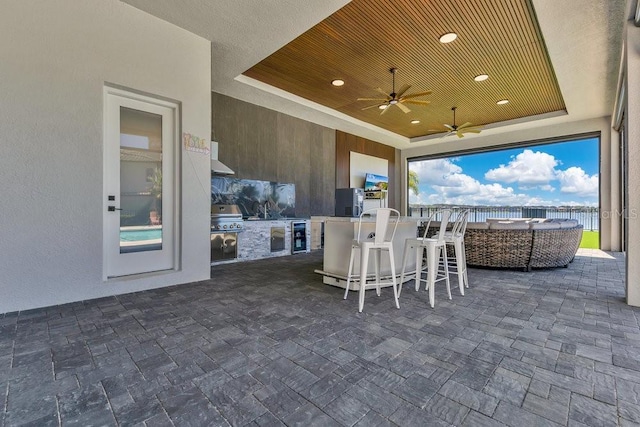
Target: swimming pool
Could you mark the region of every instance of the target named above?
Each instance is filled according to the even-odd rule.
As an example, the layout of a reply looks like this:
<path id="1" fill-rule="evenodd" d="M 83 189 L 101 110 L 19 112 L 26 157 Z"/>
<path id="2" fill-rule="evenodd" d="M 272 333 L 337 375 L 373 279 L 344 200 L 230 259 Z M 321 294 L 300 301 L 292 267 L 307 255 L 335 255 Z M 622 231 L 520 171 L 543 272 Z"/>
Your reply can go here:
<path id="1" fill-rule="evenodd" d="M 162 250 L 163 233 L 162 226 L 131 226 L 129 227 L 121 227 L 120 232 L 120 253 L 140 252 L 145 251 Z"/>
<path id="2" fill-rule="evenodd" d="M 137 242 L 153 240 L 158 240 L 162 239 L 162 228 L 150 228 L 146 229 L 120 229 L 120 242 Z"/>

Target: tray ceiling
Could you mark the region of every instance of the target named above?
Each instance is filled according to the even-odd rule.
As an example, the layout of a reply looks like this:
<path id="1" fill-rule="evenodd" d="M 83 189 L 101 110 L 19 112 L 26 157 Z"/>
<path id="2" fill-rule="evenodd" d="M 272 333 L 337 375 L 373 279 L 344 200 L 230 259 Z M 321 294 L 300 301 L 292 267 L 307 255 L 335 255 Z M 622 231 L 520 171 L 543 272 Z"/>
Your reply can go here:
<path id="1" fill-rule="evenodd" d="M 447 131 L 443 124 L 453 124 L 452 107 L 457 107 L 455 124 L 470 122 L 474 125 L 484 125 L 551 113 L 562 114 L 566 109 L 531 2 L 526 0 L 470 0 L 462 1 L 440 0 L 353 0 L 344 7 L 246 71 L 244 75 L 408 138 L 413 138 Z M 384 115 L 378 108 L 362 109 L 377 103 L 356 100 L 361 97 L 380 98 L 379 87 L 386 93 L 392 92 L 391 67 L 396 67 L 396 91 L 406 84 L 412 85 L 405 95 L 430 90 L 432 94 L 413 99 L 430 101 L 429 106 L 404 104 L 412 110 L 408 113 L 393 105 Z M 453 42 L 445 44 L 439 42 L 439 36 L 453 31 L 459 36 Z M 343 79 L 346 85 L 337 88 L 331 85 L 332 79 Z M 486 74 L 490 77 L 481 83 L 473 80 L 478 74 Z M 496 105 L 501 99 L 509 99 L 509 104 Z M 411 124 L 411 120 L 419 120 L 420 124 Z"/>

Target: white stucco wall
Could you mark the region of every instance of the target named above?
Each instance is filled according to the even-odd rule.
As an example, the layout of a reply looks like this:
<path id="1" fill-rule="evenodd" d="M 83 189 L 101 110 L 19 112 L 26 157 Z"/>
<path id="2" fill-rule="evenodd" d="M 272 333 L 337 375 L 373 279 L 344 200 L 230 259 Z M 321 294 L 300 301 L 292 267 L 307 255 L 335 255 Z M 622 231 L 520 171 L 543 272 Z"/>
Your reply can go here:
<path id="1" fill-rule="evenodd" d="M 0 313 L 33 308 L 200 280 L 209 278 L 209 156 L 181 150 L 181 210 L 182 244 L 180 271 L 143 278 L 102 282 L 103 172 L 103 87 L 105 82 L 179 101 L 182 109 L 181 130 L 206 138 L 210 135 L 211 52 L 208 41 L 116 0 L 3 0 L 0 19 L 0 161 Z"/>
<path id="2" fill-rule="evenodd" d="M 488 132 L 475 138 L 463 139 L 446 139 L 427 146 L 408 149 L 402 151 L 402 172 L 403 188 L 406 188 L 406 167 L 408 158 L 445 153 L 455 150 L 464 150 L 503 145 L 513 143 L 535 141 L 550 138 L 554 138 L 594 132 L 600 132 L 600 187 L 601 191 L 600 198 L 600 208 L 604 211 L 611 211 L 611 199 L 610 195 L 611 183 L 611 161 L 610 157 L 611 147 L 611 117 L 603 117 L 596 119 L 569 122 L 523 130 L 508 132 L 492 135 Z M 611 250 L 611 218 L 602 217 L 600 221 L 600 227 L 601 248 L 605 250 Z M 403 190 L 402 206 L 405 211 L 407 204 L 406 194 Z"/>

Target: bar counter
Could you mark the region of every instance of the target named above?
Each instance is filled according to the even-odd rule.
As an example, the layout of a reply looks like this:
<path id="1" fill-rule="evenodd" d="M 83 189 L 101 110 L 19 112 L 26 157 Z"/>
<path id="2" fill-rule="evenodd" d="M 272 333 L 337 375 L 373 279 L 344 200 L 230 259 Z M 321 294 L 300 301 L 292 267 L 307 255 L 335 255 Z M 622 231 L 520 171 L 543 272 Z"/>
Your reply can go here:
<path id="1" fill-rule="evenodd" d="M 324 232 L 324 255 L 323 270 L 316 270 L 316 272 L 323 275 L 323 283 L 334 286 L 345 288 L 348 271 L 351 247 L 352 241 L 357 238 L 359 218 L 337 217 L 329 217 L 325 219 Z M 405 238 L 415 238 L 417 233 L 418 218 L 401 217 L 393 241 L 393 246 L 396 274 L 398 282 L 400 278 Z M 366 236 L 375 230 L 375 217 L 363 219 L 361 236 Z M 388 255 L 382 253 L 381 258 L 381 277 L 389 277 L 391 273 Z M 411 256 L 407 264 L 405 275 L 415 272 L 415 257 Z M 358 250 L 353 270 L 357 274 L 360 270 L 360 253 Z M 375 274 L 373 255 L 369 258 L 368 275 Z M 359 283 L 357 282 L 351 285 L 351 290 L 359 290 Z"/>

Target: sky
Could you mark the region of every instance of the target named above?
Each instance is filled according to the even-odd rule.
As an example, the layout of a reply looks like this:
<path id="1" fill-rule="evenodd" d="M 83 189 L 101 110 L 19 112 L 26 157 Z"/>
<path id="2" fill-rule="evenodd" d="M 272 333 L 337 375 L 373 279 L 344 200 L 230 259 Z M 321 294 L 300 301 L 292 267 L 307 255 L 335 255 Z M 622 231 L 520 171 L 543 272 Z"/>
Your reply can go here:
<path id="1" fill-rule="evenodd" d="M 410 190 L 409 203 L 423 205 L 441 204 L 507 206 L 598 206 L 599 176 L 599 150 L 597 137 L 583 140 L 542 145 L 415 162 L 409 162 L 409 169 L 418 173 L 419 191 L 417 196 Z"/>

